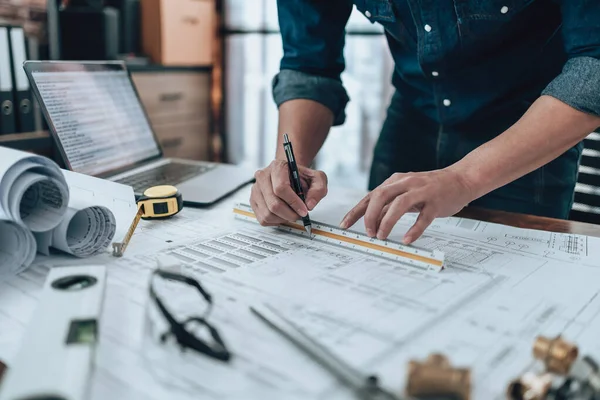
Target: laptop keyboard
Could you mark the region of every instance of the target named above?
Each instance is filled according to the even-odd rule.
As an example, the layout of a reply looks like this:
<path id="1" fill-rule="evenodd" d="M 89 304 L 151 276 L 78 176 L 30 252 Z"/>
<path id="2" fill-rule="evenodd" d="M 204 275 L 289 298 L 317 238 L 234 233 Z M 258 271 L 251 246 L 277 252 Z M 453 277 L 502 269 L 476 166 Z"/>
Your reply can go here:
<path id="1" fill-rule="evenodd" d="M 169 163 L 157 167 L 119 180 L 117 182 L 134 187 L 134 193 L 141 193 L 149 187 L 160 185 L 176 185 L 191 178 L 202 174 L 214 169 L 216 165 L 212 164 L 200 165 L 192 165 L 180 163 Z"/>

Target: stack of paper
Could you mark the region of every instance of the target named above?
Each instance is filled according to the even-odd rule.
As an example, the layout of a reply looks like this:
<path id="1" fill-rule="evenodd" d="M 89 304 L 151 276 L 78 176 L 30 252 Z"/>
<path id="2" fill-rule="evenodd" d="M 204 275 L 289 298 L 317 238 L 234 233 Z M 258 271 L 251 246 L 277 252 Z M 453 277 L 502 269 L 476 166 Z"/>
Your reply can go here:
<path id="1" fill-rule="evenodd" d="M 136 210 L 134 194 L 131 187 L 63 170 L 50 160 L 36 155 L 0 147 L 0 278 L 17 274 L 33 262 L 36 251 L 47 255 L 51 247 L 79 257 L 87 257 L 105 251 L 114 237 L 118 226 L 120 231 L 124 231 L 135 215 Z"/>

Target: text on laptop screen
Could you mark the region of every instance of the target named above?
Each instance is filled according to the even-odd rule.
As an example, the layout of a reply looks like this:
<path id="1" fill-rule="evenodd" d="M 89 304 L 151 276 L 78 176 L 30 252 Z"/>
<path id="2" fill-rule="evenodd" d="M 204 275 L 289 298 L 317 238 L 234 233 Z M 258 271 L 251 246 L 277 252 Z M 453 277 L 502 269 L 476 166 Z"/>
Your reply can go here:
<path id="1" fill-rule="evenodd" d="M 95 175 L 125 167 L 160 154 L 160 151 L 127 72 L 123 70 L 116 71 L 97 71 L 33 72 L 33 76 L 45 106 L 59 138 L 70 166 L 75 171 L 91 175 Z"/>

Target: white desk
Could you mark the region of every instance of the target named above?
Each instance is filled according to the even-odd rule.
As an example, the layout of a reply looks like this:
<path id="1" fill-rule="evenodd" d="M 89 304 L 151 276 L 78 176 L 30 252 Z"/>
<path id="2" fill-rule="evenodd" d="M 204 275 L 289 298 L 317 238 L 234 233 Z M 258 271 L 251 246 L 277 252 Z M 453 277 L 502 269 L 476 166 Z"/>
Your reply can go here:
<path id="1" fill-rule="evenodd" d="M 406 360 L 424 357 L 433 351 L 445 351 L 456 364 L 474 367 L 475 400 L 492 398 L 503 391 L 507 380 L 528 366 L 532 338 L 539 333 L 554 334 L 559 332 L 583 346 L 584 352 L 600 355 L 597 333 L 600 329 L 600 289 L 589 283 L 600 280 L 600 240 L 580 236 L 524 230 L 458 219 L 438 219 L 417 244 L 445 251 L 450 265 L 440 275 L 417 279 L 417 272 L 375 262 L 337 249 L 316 246 L 295 252 L 293 257 L 284 251 L 276 264 L 265 263 L 219 275 L 207 273 L 196 274 L 214 295 L 218 310 L 215 325 L 221 329 L 235 356 L 231 367 L 198 356 L 187 367 L 171 363 L 173 371 L 166 381 L 158 378 L 144 352 L 143 324 L 149 274 L 154 266 L 154 253 L 161 248 L 171 248 L 211 240 L 226 230 L 239 228 L 229 211 L 236 200 L 247 200 L 249 188 L 209 210 L 186 209 L 172 220 L 143 223 L 122 260 L 107 255 L 83 261 L 61 256 L 42 258 L 24 274 L 0 285 L 0 357 L 10 364 L 28 320 L 36 305 L 36 296 L 49 265 L 109 262 L 109 282 L 101 324 L 100 343 L 92 386 L 92 399 L 176 399 L 221 398 L 226 391 L 231 399 L 350 398 L 330 376 L 250 315 L 243 301 L 250 299 L 300 299 L 304 303 L 297 316 L 327 344 L 365 371 L 380 373 L 387 385 L 399 391 L 403 388 Z M 316 220 L 335 223 L 362 194 L 332 190 L 325 203 L 310 215 Z M 415 218 L 407 215 L 393 233 L 398 238 Z M 252 233 L 287 240 L 252 225 Z M 293 265 L 297 258 L 304 260 L 302 268 Z"/>

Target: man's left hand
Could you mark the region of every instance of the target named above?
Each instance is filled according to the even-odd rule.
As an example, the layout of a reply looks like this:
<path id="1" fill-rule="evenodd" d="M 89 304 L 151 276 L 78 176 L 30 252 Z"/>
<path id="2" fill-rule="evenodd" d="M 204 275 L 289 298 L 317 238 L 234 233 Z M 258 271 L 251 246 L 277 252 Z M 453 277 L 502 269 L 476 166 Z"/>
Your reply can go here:
<path id="1" fill-rule="evenodd" d="M 396 173 L 362 199 L 343 219 L 339 227 L 346 229 L 352 226 L 363 216 L 367 235 L 386 240 L 396 222 L 406 213 L 415 211 L 420 213 L 417 220 L 404 237 L 403 242 L 408 245 L 418 239 L 435 218 L 451 216 L 467 206 L 469 202 L 473 200 L 469 185 L 460 173 L 449 168 L 445 169 L 415 173 Z"/>

